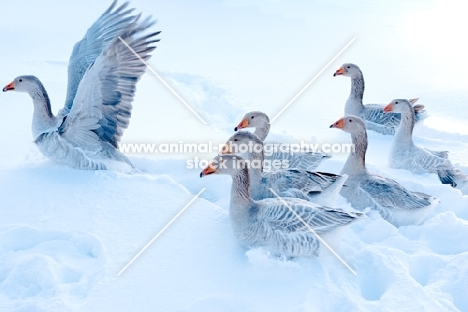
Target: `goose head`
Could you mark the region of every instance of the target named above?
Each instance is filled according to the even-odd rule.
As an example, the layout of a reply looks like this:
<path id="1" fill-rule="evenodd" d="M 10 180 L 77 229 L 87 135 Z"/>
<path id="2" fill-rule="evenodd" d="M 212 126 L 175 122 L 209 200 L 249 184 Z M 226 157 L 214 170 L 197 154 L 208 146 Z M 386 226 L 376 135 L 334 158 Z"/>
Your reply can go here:
<path id="1" fill-rule="evenodd" d="M 350 63 L 345 63 L 337 70 L 335 72 L 333 76 L 338 76 L 340 75 L 353 78 L 358 76 L 363 74 L 362 73 L 358 66 L 354 64 Z"/>
<path id="2" fill-rule="evenodd" d="M 255 127 L 255 128 L 259 127 L 263 127 L 267 124 L 269 124 L 269 120 L 268 116 L 264 113 L 259 111 L 254 111 L 246 114 L 238 125 L 239 126 L 235 127 L 234 131 L 237 131 L 244 128 L 251 127 Z"/>
<path id="3" fill-rule="evenodd" d="M 241 170 L 248 168 L 244 159 L 236 155 L 223 155 L 221 156 L 219 155 L 214 158 L 210 162 L 202 171 L 199 176 L 202 177 L 213 174 L 225 174 L 233 176 Z"/>
<path id="4" fill-rule="evenodd" d="M 403 99 L 394 99 L 394 100 L 390 102 L 387 106 L 384 107 L 383 112 L 386 113 L 392 112 L 397 113 L 406 113 L 412 110 L 413 109 L 411 104 L 409 100 Z"/>
<path id="5" fill-rule="evenodd" d="M 38 78 L 34 76 L 30 75 L 22 75 L 24 76 L 19 76 L 17 77 L 10 83 L 3 88 L 3 92 L 12 91 L 22 92 L 26 92 L 28 93 L 32 90 L 37 89 L 41 89 L 42 85 Z"/>
<path id="6" fill-rule="evenodd" d="M 349 133 L 356 133 L 365 132 L 366 130 L 365 125 L 362 119 L 356 116 L 349 115 L 342 118 L 338 120 L 329 127 L 332 128 L 337 128 Z"/>
<path id="7" fill-rule="evenodd" d="M 251 152 L 261 153 L 263 150 L 263 143 L 258 137 L 258 136 L 253 133 L 246 131 L 239 131 L 234 134 L 228 139 L 226 143 L 222 148 L 219 154 L 222 155 Z"/>

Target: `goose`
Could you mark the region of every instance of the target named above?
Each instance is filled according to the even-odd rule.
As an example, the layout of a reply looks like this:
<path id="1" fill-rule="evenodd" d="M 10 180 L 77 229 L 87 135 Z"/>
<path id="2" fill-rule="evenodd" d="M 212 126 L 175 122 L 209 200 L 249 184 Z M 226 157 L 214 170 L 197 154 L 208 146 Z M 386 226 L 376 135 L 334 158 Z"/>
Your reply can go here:
<path id="1" fill-rule="evenodd" d="M 270 152 L 265 153 L 265 160 L 268 161 L 278 160 L 282 161 L 286 160 L 289 164 L 289 168 L 296 168 L 306 170 L 314 170 L 322 161 L 331 157 L 330 154 L 323 153 L 318 151 L 293 151 L 286 149 L 287 145 L 276 142 L 264 142 L 270 130 L 270 122 L 269 118 L 265 113 L 258 111 L 253 111 L 246 114 L 235 128 L 234 131 L 238 131 L 242 129 L 251 127 L 255 128 L 254 132 L 264 144 L 265 150 Z"/>
<path id="2" fill-rule="evenodd" d="M 334 76 L 345 76 L 351 78 L 351 91 L 348 99 L 345 105 L 345 115 L 353 115 L 361 117 L 365 122 L 366 128 L 386 135 L 393 135 L 400 121 L 400 116 L 397 114 L 383 114 L 383 107 L 386 105 L 376 104 L 369 104 L 363 105 L 364 83 L 363 73 L 357 65 L 350 63 L 344 63 L 334 74 Z M 424 105 L 415 105 L 413 108 L 415 112 L 415 117 L 416 121 L 422 119 L 422 114 L 424 111 Z M 419 99 L 415 98 L 410 100 L 412 105 Z"/>
<path id="3" fill-rule="evenodd" d="M 254 133 L 246 131 L 239 131 L 230 137 L 220 152 L 221 155 L 234 154 L 242 150 L 244 146 L 247 150 L 248 159 L 250 182 L 250 193 L 252 198 L 256 200 L 275 197 L 275 194 L 270 191 L 270 187 L 277 193 L 284 197 L 296 197 L 311 201 L 325 205 L 333 205 L 336 199 L 347 178 L 346 174 L 342 176 L 330 173 L 316 172 L 312 172 L 295 168 L 291 169 L 281 163 L 269 163 L 269 161 L 264 159 L 263 143 Z M 268 166 L 271 167 L 271 171 L 263 172 L 263 168 Z"/>
<path id="4" fill-rule="evenodd" d="M 401 121 L 393 139 L 388 159 L 390 167 L 398 169 L 405 169 L 417 174 L 430 173 L 437 173 L 442 184 L 449 184 L 454 187 L 463 186 L 467 183 L 467 176 L 460 174 L 459 170 L 455 169 L 448 158 L 448 151 L 433 151 L 416 146 L 413 141 L 412 137 L 414 125 L 414 111 L 409 101 L 405 99 L 394 99 L 382 110 L 386 113 L 394 112 L 401 115 Z"/>
<path id="5" fill-rule="evenodd" d="M 42 154 L 55 161 L 80 169 L 102 170 L 113 168 L 122 164 L 133 169 L 130 160 L 118 151 L 118 145 L 124 129 L 128 128 L 136 84 L 145 71 L 145 65 L 141 60 L 148 60 L 151 52 L 156 48 L 153 44 L 159 41 L 156 37 L 160 32 L 146 34 L 146 30 L 156 23 L 149 18 L 140 21 L 140 16 L 129 15 L 134 9 L 127 9 L 128 2 L 116 8 L 117 2 L 115 1 L 89 29 L 83 39 L 75 44 L 68 64 L 68 85 L 65 106 L 56 116 L 52 113 L 49 97 L 42 83 L 37 77 L 30 75 L 19 76 L 3 88 L 4 92 L 9 91 L 26 92 L 32 98 L 34 109 L 32 121 L 33 140 Z"/>
<path id="6" fill-rule="evenodd" d="M 395 181 L 369 172 L 366 167 L 365 158 L 368 143 L 366 130 L 364 121 L 360 117 L 350 115 L 340 119 L 329 127 L 340 129 L 351 134 L 352 142 L 354 147 L 342 169 L 340 174 L 347 174 L 348 178 L 346 183 L 347 187 L 342 189 L 340 194 L 348 200 L 355 209 L 362 210 L 368 207 L 379 212 L 382 218 L 396 226 L 400 226 L 414 224 L 418 224 L 423 221 L 427 214 L 431 212 L 438 202 L 436 198 L 426 194 L 418 192 L 412 192 L 406 189 Z"/>
<path id="7" fill-rule="evenodd" d="M 320 255 L 320 241 L 301 220 L 302 220 L 318 234 L 322 236 L 336 231 L 361 217 L 363 213 L 357 212 L 348 212 L 340 209 L 325 207 L 311 202 L 296 198 L 270 198 L 259 200 L 251 199 L 249 188 L 249 170 L 246 161 L 237 155 L 222 155 L 214 158 L 206 168 L 200 173 L 200 177 L 216 174 L 226 174 L 232 176 L 231 194 L 229 212 L 232 227 L 235 237 L 244 248 L 264 247 L 275 256 L 284 256 L 288 258 L 299 257 L 311 257 Z M 290 209 L 302 218 L 298 218 Z"/>

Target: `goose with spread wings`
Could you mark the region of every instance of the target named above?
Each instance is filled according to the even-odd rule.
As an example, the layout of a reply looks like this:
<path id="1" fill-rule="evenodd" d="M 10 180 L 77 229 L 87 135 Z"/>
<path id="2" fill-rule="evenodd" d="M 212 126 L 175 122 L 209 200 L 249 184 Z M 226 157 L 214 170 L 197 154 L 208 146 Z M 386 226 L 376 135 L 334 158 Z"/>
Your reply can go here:
<path id="1" fill-rule="evenodd" d="M 129 124 L 136 84 L 145 71 L 146 67 L 142 60 L 147 61 L 155 48 L 154 44 L 160 40 L 156 36 L 160 33 L 147 31 L 155 22 L 148 18 L 142 20 L 140 15 L 132 15 L 133 9 L 128 9 L 128 2 L 118 7 L 115 1 L 89 29 L 83 39 L 75 44 L 68 66 L 68 86 L 65 106 L 55 116 L 52 112 L 49 97 L 42 83 L 37 77 L 29 75 L 18 76 L 11 83 L 4 87 L 3 91 L 15 91 L 28 93 L 33 100 L 34 110 L 32 124 L 32 130 L 34 141 L 43 155 L 51 159 L 79 169 L 111 169 L 115 165 L 124 163 L 131 167 L 131 163 L 118 149 L 118 143 Z"/>

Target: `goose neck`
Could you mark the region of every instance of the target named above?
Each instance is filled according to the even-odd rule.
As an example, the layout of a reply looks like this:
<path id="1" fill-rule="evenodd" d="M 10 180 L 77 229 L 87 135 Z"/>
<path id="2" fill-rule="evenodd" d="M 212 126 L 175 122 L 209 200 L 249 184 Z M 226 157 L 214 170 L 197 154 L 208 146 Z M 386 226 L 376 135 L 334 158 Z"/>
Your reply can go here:
<path id="1" fill-rule="evenodd" d="M 360 73 L 355 76 L 351 77 L 351 89 L 349 97 L 346 103 L 345 110 L 345 115 L 359 115 L 360 110 L 362 110 L 363 106 L 363 97 L 365 85 L 362 73 Z"/>
<path id="2" fill-rule="evenodd" d="M 251 198 L 249 190 L 250 185 L 248 169 L 244 168 L 236 172 L 232 177 L 231 197 L 230 206 L 230 215 L 236 219 L 240 218 L 244 218 L 248 217 L 248 206 L 254 202 Z"/>
<path id="3" fill-rule="evenodd" d="M 261 186 L 261 182 L 263 177 L 263 163 L 264 157 L 263 150 L 260 152 L 256 152 L 254 147 L 251 144 L 250 149 L 248 156 L 248 162 L 247 164 L 249 168 L 248 172 L 250 183 L 250 194 L 253 198 L 257 198 L 263 191 Z"/>
<path id="4" fill-rule="evenodd" d="M 267 122 L 261 127 L 257 127 L 254 132 L 255 136 L 256 134 L 262 142 L 266 139 L 267 135 L 269 134 L 270 126 L 269 122 Z"/>
<path id="5" fill-rule="evenodd" d="M 38 88 L 32 89 L 29 93 L 33 101 L 34 109 L 32 127 L 33 136 L 36 137 L 44 132 L 48 132 L 55 129 L 57 125 L 57 121 L 56 117 L 52 114 L 50 102 L 48 95 L 44 88 L 42 86 L 38 86 Z"/>
<path id="6" fill-rule="evenodd" d="M 367 148 L 367 133 L 365 131 L 358 133 L 354 133 L 351 135 L 352 137 L 353 148 L 342 170 L 341 174 L 347 174 L 351 175 L 356 174 L 361 174 L 367 171 L 365 164 L 365 156 Z"/>
<path id="7" fill-rule="evenodd" d="M 412 137 L 414 126 L 414 112 L 411 106 L 405 113 L 401 113 L 401 120 L 399 125 L 395 133 L 393 141 L 396 144 L 403 147 L 405 146 L 409 146 L 413 145 Z"/>

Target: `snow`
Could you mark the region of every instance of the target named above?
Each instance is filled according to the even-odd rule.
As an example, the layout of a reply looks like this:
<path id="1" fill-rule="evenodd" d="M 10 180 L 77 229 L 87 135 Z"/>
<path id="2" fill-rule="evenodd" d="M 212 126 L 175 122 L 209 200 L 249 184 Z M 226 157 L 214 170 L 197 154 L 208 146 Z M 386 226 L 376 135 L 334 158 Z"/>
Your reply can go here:
<path id="1" fill-rule="evenodd" d="M 298 311 L 387 310 L 468 311 L 468 197 L 447 185 L 441 185 L 435 175 L 418 175 L 388 167 L 387 156 L 392 138 L 370 132 L 367 159 L 369 170 L 400 182 L 405 187 L 437 197 L 440 202 L 422 224 L 396 228 L 373 213 L 345 229 L 336 250 L 358 274 L 354 275 L 332 255 L 326 254 L 314 259 L 285 259 L 272 257 L 262 248 L 246 250 L 239 246 L 232 235 L 228 212 L 230 177 L 220 176 L 199 177 L 200 168 L 186 169 L 188 158 L 210 159 L 217 153 L 127 154 L 140 172 L 132 174 L 115 171 L 79 171 L 45 159 L 31 141 L 32 104 L 29 96 L 11 92 L 0 95 L 0 146 L 0 311 Z M 467 21 L 462 16 L 463 1 L 361 1 L 345 3 L 334 1 L 169 1 L 132 0 L 132 6 L 157 18 L 162 39 L 149 63 L 208 124 L 204 125 L 149 71 L 138 85 L 131 123 L 122 140 L 128 143 L 224 143 L 247 110 L 263 110 L 273 118 L 353 36 L 356 40 L 272 125 L 271 141 L 303 140 L 324 143 L 349 143 L 349 135 L 327 127 L 341 117 L 350 86 L 350 79 L 331 75 L 345 61 L 360 65 L 366 81 L 365 103 L 388 103 L 394 98 L 420 98 L 430 116 L 415 128 L 415 143 L 430 149 L 450 151 L 450 160 L 468 175 L 468 109 L 466 46 L 463 41 Z M 0 61 L 3 85 L 22 73 L 38 75 L 48 90 L 54 113 L 60 109 L 65 98 L 67 61 L 73 45 L 107 6 L 107 2 L 43 0 L 4 3 L 0 29 L 4 35 Z M 119 277 L 117 273 L 203 188 L 207 190 Z M 318 169 L 338 173 L 348 155 L 336 154 Z M 352 209 L 344 198 L 337 199 L 337 206 Z"/>

